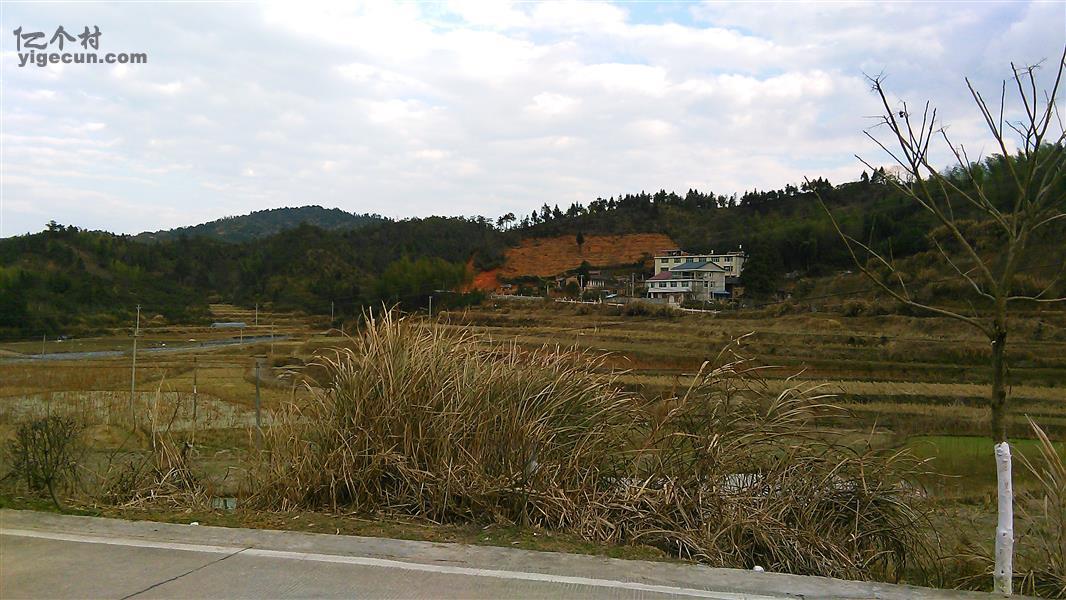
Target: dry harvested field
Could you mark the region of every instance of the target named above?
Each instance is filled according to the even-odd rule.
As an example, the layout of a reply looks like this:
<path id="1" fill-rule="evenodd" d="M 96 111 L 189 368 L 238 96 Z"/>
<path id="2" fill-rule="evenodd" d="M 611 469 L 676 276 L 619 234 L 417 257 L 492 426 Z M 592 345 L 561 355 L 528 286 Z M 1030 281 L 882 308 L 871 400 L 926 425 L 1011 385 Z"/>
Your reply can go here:
<path id="1" fill-rule="evenodd" d="M 92 338 L 1 343 L 0 354 L 0 443 L 9 444 L 18 423 L 46 415 L 69 415 L 88 425 L 95 463 L 112 460 L 115 449 L 147 449 L 159 434 L 172 433 L 200 442 L 191 446 L 193 453 L 215 462 L 218 476 L 224 477 L 240 453 L 249 448 L 250 433 L 256 424 L 256 361 L 261 359 L 259 395 L 261 424 L 269 425 L 272 410 L 305 390 L 284 376 L 289 366 L 302 364 L 305 348 L 324 338 L 304 316 L 259 311 L 259 327 L 255 327 L 255 311 L 226 305 L 212 306 L 217 321 L 245 321 L 249 326 L 242 331 L 198 326 L 156 326 L 145 318 L 138 342 L 136 389 L 131 391 L 132 361 L 132 338 L 129 330 Z M 0 452 L 0 462 L 6 463 L 10 457 Z"/>
<path id="2" fill-rule="evenodd" d="M 876 424 L 900 436 L 915 434 L 985 435 L 988 412 L 983 407 L 988 381 L 988 345 L 967 329 L 946 319 L 901 316 L 851 317 L 825 313 L 773 316 L 748 313 L 690 314 L 670 319 L 623 316 L 615 307 L 500 301 L 493 305 L 448 315 L 451 327 L 468 328 L 499 340 L 513 339 L 530 346 L 545 344 L 574 345 L 611 354 L 611 366 L 629 371 L 621 380 L 651 398 L 685 385 L 705 360 L 713 360 L 730 341 L 745 335 L 740 351 L 773 368 L 766 370 L 771 386 L 789 377 L 825 384 L 825 392 L 837 394 L 836 402 L 853 411 L 856 429 Z M 1066 435 L 1066 316 L 1061 312 L 1048 312 L 1021 319 L 1009 344 L 1016 433 L 1026 434 L 1024 415 L 1029 415 L 1058 436 Z"/>
<path id="3" fill-rule="evenodd" d="M 502 300 L 442 318 L 448 327 L 477 331 L 496 343 L 516 340 L 529 348 L 545 344 L 577 347 L 610 354 L 609 366 L 627 371 L 618 380 L 651 402 L 683 391 L 705 360 L 714 362 L 731 341 L 743 337 L 738 352 L 768 367 L 763 373 L 770 391 L 781 391 L 793 380 L 822 386 L 821 391 L 834 396 L 828 401 L 847 410 L 850 417 L 838 420 L 831 426 L 854 433 L 856 440 L 882 447 L 908 447 L 925 459 L 932 474 L 924 484 L 943 501 L 985 506 L 994 502 L 995 482 L 986 399 L 989 388 L 987 344 L 966 328 L 946 319 L 902 316 L 854 317 L 823 313 L 777 316 L 747 313 L 687 314 L 673 318 L 623 316 L 618 307 Z M 1017 450 L 1036 455 L 1026 417 L 1032 417 L 1057 443 L 1061 454 L 1066 455 L 1066 313 L 1051 312 L 1028 315 L 1017 323 L 1009 351 L 1014 413 L 1011 428 Z M 1019 487 L 1030 483 L 1021 467 L 1015 471 Z"/>
<path id="4" fill-rule="evenodd" d="M 853 416 L 839 425 L 863 433 L 875 428 L 887 443 L 901 444 L 913 436 L 985 436 L 988 414 L 983 405 L 988 383 L 986 345 L 971 332 L 948 320 L 900 316 L 848 317 L 832 314 L 771 316 L 749 314 L 687 315 L 674 318 L 626 317 L 613 307 L 503 301 L 439 316 L 443 327 L 473 331 L 493 342 L 516 342 L 529 348 L 544 345 L 573 346 L 609 354 L 607 366 L 627 372 L 619 380 L 630 389 L 653 401 L 687 385 L 705 359 L 713 361 L 728 343 L 743 336 L 739 351 L 770 367 L 765 373 L 771 389 L 783 388 L 788 377 L 819 385 Z M 344 342 L 336 333 L 328 337 L 304 317 L 261 311 L 258 329 L 250 327 L 243 333 L 199 327 L 145 327 L 140 338 L 135 418 L 155 429 L 232 429 L 254 424 L 255 356 L 263 357 L 260 392 L 262 412 L 267 413 L 303 389 L 284 377 L 286 369 L 304 363 L 317 350 Z M 39 340 L 0 345 L 0 435 L 9 439 L 14 421 L 44 411 L 71 410 L 128 426 L 131 366 L 129 331 L 110 336 L 46 342 L 44 353 L 72 352 L 70 360 L 25 360 L 43 351 Z M 1060 441 L 1066 436 L 1066 319 L 1061 312 L 1028 316 L 1019 323 L 1010 348 L 1015 435 L 1028 436 L 1025 415 L 1031 416 Z M 226 305 L 212 306 L 217 320 L 254 322 L 254 311 Z M 194 387 L 200 408 L 194 424 L 191 412 Z M 118 353 L 101 357 L 76 354 L 97 351 Z M 240 344 L 242 336 L 267 336 Z M 275 340 L 268 339 L 272 324 Z"/>

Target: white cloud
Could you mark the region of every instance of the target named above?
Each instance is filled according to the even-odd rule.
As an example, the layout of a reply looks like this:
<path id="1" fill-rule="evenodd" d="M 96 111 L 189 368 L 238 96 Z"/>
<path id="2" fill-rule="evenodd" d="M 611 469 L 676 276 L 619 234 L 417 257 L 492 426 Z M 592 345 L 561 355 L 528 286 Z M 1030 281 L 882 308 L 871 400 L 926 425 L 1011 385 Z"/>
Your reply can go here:
<path id="1" fill-rule="evenodd" d="M 527 111 L 535 115 L 549 117 L 565 114 L 575 109 L 580 103 L 579 99 L 566 95 L 548 92 L 542 92 L 533 97 L 531 102 L 526 108 Z"/>
<path id="2" fill-rule="evenodd" d="M 532 15 L 531 26 L 538 29 L 573 31 L 587 31 L 592 30 L 617 31 L 625 28 L 626 10 L 606 2 L 601 2 L 570 0 L 557 1 L 536 3 Z"/>
<path id="3" fill-rule="evenodd" d="M 677 129 L 674 125 L 666 121 L 659 119 L 642 119 L 632 123 L 630 126 L 637 134 L 651 138 L 658 138 L 667 136 L 673 133 Z"/>
<path id="4" fill-rule="evenodd" d="M 398 100 L 372 101 L 366 102 L 364 105 L 367 116 L 371 122 L 385 125 L 396 124 L 404 126 L 410 125 L 417 121 L 425 119 L 429 114 L 429 109 L 422 102 L 415 100 Z"/>
<path id="5" fill-rule="evenodd" d="M 182 91 L 184 87 L 183 83 L 179 81 L 174 81 L 162 84 L 151 84 L 149 89 L 160 93 L 169 95 L 178 93 Z"/>
<path id="6" fill-rule="evenodd" d="M 446 151 L 438 149 L 424 149 L 413 152 L 413 156 L 419 159 L 431 161 L 439 161 L 448 157 L 450 153 Z"/>
<path id="7" fill-rule="evenodd" d="M 467 23 L 474 26 L 481 26 L 496 29 L 507 29 L 528 26 L 531 22 L 530 16 L 518 8 L 514 3 L 504 0 L 452 0 L 448 2 L 448 9 L 460 16 Z"/>
<path id="8" fill-rule="evenodd" d="M 576 85 L 593 84 L 600 86 L 608 92 L 634 93 L 656 96 L 665 94 L 668 83 L 665 70 L 660 67 L 638 64 L 616 63 L 597 64 L 574 66 L 569 80 Z"/>
<path id="9" fill-rule="evenodd" d="M 35 90 L 22 92 L 22 96 L 31 101 L 51 100 L 56 98 L 56 93 L 54 90 L 44 89 Z"/>

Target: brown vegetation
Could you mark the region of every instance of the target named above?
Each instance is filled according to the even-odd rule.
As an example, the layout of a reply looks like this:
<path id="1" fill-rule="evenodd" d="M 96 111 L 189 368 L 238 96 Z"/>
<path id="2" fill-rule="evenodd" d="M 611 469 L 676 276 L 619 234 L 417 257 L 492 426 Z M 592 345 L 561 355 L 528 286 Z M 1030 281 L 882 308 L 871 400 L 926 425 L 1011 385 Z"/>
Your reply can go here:
<path id="1" fill-rule="evenodd" d="M 577 244 L 575 236 L 561 236 L 546 238 L 526 238 L 516 247 L 507 250 L 504 265 L 498 269 L 475 275 L 474 286 L 478 289 L 489 291 L 497 288 L 499 280 L 526 276 L 551 277 L 579 267 L 584 261 L 596 267 L 631 265 L 644 262 L 660 251 L 676 247 L 675 243 L 665 234 L 626 234 L 622 235 L 586 235 L 582 245 Z"/>
<path id="2" fill-rule="evenodd" d="M 345 348 L 319 358 L 328 375 L 310 403 L 287 406 L 268 433 L 261 464 L 253 470 L 252 501 L 263 508 L 284 510 L 316 508 L 415 515 L 441 522 L 498 520 L 572 532 L 600 542 L 639 542 L 716 565 L 860 578 L 898 578 L 927 548 L 921 533 L 920 499 L 906 483 L 917 471 L 905 453 L 858 450 L 815 426 L 824 412 L 833 412 L 815 388 L 796 386 L 772 395 L 749 363 L 726 352 L 716 364 L 706 363 L 691 386 L 667 402 L 667 410 L 645 410 L 641 399 L 620 389 L 597 357 L 549 346 L 526 351 L 514 344 L 486 348 L 481 337 L 387 315 L 374 321 Z"/>

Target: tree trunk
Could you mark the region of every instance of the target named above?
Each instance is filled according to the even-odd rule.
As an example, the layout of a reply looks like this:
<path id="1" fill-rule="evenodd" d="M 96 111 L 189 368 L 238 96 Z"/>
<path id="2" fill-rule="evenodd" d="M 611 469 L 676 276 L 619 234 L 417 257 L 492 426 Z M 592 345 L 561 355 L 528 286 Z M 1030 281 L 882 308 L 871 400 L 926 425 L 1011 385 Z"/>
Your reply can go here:
<path id="1" fill-rule="evenodd" d="M 55 483 L 53 479 L 49 479 L 47 483 L 47 488 L 51 498 L 56 508 L 60 510 L 63 508 L 56 494 L 55 489 Z"/>
<path id="2" fill-rule="evenodd" d="M 993 373 L 991 407 L 992 438 L 997 444 L 1007 442 L 1007 429 L 1008 425 L 1006 383 L 1005 345 L 1007 335 L 1005 329 L 997 328 L 992 341 L 992 365 Z"/>
<path id="3" fill-rule="evenodd" d="M 997 327 L 992 343 L 992 357 L 993 377 L 991 410 L 992 431 L 996 461 L 998 496 L 998 517 L 995 541 L 994 592 L 1011 596 L 1012 588 L 1013 568 L 1012 564 L 1014 536 L 1013 525 L 1013 494 L 1010 447 L 1007 439 L 1008 411 L 1006 388 L 1005 344 L 1007 335 L 1005 328 Z"/>

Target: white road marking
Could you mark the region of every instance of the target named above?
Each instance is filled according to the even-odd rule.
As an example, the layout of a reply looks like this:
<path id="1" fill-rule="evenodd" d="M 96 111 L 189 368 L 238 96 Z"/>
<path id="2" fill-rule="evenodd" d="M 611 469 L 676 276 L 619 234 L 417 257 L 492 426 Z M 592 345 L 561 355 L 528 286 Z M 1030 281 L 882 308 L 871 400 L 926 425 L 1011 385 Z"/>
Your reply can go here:
<path id="1" fill-rule="evenodd" d="M 243 550 L 240 556 L 255 556 L 270 558 L 345 564 L 457 575 L 620 589 L 705 598 L 716 600 L 780 600 L 789 596 L 769 596 L 740 593 L 715 591 L 603 579 L 529 572 L 437 565 L 378 558 L 238 547 L 181 543 L 130 538 L 108 537 L 17 529 L 0 529 L 0 535 L 73 542 L 218 554 L 230 554 Z"/>

